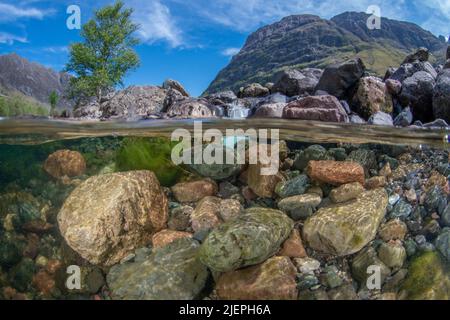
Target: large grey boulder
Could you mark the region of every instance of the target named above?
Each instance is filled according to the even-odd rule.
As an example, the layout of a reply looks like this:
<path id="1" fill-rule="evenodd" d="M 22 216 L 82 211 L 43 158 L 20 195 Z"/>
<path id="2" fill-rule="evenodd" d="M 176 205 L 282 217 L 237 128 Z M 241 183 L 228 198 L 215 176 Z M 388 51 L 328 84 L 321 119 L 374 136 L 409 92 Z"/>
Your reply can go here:
<path id="1" fill-rule="evenodd" d="M 439 75 L 437 79 L 435 89 L 434 87 L 433 102 L 433 107 L 434 117 L 442 119 L 450 123 L 450 69 L 444 69 Z"/>
<path id="2" fill-rule="evenodd" d="M 272 89 L 272 92 L 278 92 L 286 95 L 291 97 L 294 96 L 308 94 L 312 94 L 322 75 L 323 71 L 320 69 L 310 68 L 301 70 L 291 69 L 283 71 L 277 75 L 275 83 Z"/>
<path id="3" fill-rule="evenodd" d="M 315 89 L 316 91 L 319 90 L 324 91 L 341 99 L 345 97 L 349 89 L 355 85 L 364 74 L 366 68 L 363 62 L 360 58 L 355 58 L 342 63 L 332 65 L 326 68 Z"/>
<path id="4" fill-rule="evenodd" d="M 167 112 L 167 116 L 173 118 L 210 118 L 215 117 L 209 106 L 209 103 L 204 99 L 195 99 L 192 98 L 183 100 L 177 102 L 168 108 Z"/>
<path id="5" fill-rule="evenodd" d="M 195 299 L 205 286 L 208 275 L 208 270 L 199 260 L 197 256 L 199 246 L 198 242 L 189 238 L 183 238 L 176 240 L 170 244 L 161 248 L 157 249 L 147 257 L 143 257 L 135 261 L 127 262 L 114 266 L 109 272 L 107 276 L 107 282 L 112 294 L 113 299 L 132 300 L 191 300 Z"/>
<path id="6" fill-rule="evenodd" d="M 283 212 L 271 209 L 254 207 L 246 210 L 245 212 L 234 219 L 220 225 L 209 234 L 202 245 L 199 253 L 201 261 L 211 269 L 220 272 L 226 272 L 261 263 L 273 255 L 279 250 L 282 243 L 289 237 L 294 225 L 293 221 Z"/>
<path id="7" fill-rule="evenodd" d="M 403 81 L 402 91 L 399 98 L 401 103 L 404 107 L 410 106 L 415 120 L 419 120 L 423 122 L 429 122 L 433 120 L 433 95 L 435 83 L 435 80 L 432 75 L 424 71 L 419 71 Z"/>

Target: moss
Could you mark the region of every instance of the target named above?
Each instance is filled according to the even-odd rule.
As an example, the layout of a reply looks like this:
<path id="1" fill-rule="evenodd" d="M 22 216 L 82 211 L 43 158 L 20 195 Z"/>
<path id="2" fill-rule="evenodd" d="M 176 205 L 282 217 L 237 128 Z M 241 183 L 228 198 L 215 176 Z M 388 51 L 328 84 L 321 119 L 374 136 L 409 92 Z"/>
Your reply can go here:
<path id="1" fill-rule="evenodd" d="M 172 143 L 167 138 L 125 138 L 116 155 L 116 171 L 147 170 L 153 171 L 162 185 L 168 187 L 173 185 L 176 183 L 186 174 L 184 170 L 172 163 L 171 158 Z"/>
<path id="2" fill-rule="evenodd" d="M 410 265 L 407 278 L 406 279 L 402 286 L 403 293 L 406 299 L 415 300 L 448 300 L 450 297 L 450 281 L 448 269 L 443 260 L 437 252 L 427 252 L 413 259 Z"/>

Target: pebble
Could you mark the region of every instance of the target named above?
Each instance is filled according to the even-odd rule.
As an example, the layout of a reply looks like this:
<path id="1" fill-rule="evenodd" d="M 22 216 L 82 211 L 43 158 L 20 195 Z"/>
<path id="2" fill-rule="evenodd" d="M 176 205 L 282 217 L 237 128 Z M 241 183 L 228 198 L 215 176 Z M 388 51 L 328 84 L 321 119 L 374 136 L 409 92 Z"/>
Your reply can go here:
<path id="1" fill-rule="evenodd" d="M 321 263 L 317 260 L 316 260 L 312 258 L 307 257 L 303 258 L 298 258 L 294 259 L 294 262 L 296 266 L 300 273 L 307 274 L 311 274 L 315 271 L 319 269 L 320 269 L 320 265 Z"/>

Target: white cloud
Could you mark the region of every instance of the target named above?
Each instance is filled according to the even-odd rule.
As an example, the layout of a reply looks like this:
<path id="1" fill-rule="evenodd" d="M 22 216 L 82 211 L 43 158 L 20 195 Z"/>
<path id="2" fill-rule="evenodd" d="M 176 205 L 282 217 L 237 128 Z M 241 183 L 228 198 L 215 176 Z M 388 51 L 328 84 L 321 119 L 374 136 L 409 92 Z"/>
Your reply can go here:
<path id="1" fill-rule="evenodd" d="M 1 13 L 0 18 L 0 22 L 6 22 L 15 21 L 19 19 L 27 18 L 32 19 L 37 19 L 41 20 L 48 14 L 52 12 L 51 10 L 43 10 L 35 8 L 31 8 L 19 7 L 11 4 L 0 2 L 0 11 Z"/>
<path id="2" fill-rule="evenodd" d="M 136 22 L 140 24 L 140 28 L 138 32 L 141 39 L 146 43 L 151 44 L 160 41 L 165 41 L 172 47 L 178 47 L 184 44 L 181 31 L 178 27 L 168 7 L 160 2 L 160 0 L 153 0 L 149 2 L 136 0 L 131 0 L 126 2 L 130 7 L 134 8 L 134 13 L 133 15 Z"/>
<path id="3" fill-rule="evenodd" d="M 52 46 L 50 47 L 46 47 L 42 49 L 44 51 L 50 53 L 60 54 L 61 53 L 68 53 L 69 51 L 68 47 L 66 46 Z"/>
<path id="4" fill-rule="evenodd" d="M 5 44 L 12 45 L 14 42 L 27 43 L 27 38 L 25 37 L 15 35 L 10 33 L 4 32 L 0 32 L 0 44 Z"/>
<path id="5" fill-rule="evenodd" d="M 231 57 L 237 54 L 238 54 L 241 49 L 239 48 L 228 48 L 226 49 L 221 52 L 222 54 L 222 55 L 226 56 Z"/>

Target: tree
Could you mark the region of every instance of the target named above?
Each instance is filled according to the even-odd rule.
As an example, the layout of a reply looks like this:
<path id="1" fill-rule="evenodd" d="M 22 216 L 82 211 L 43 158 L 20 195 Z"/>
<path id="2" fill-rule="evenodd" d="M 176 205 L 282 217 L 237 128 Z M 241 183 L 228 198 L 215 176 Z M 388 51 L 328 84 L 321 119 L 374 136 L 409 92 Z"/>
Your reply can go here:
<path id="1" fill-rule="evenodd" d="M 123 79 L 127 72 L 138 67 L 139 63 L 139 59 L 132 47 L 139 44 L 139 40 L 132 35 L 138 30 L 139 26 L 131 21 L 132 9 L 125 9 L 122 1 L 119 1 L 112 5 L 107 6 L 95 12 L 94 17 L 83 26 L 81 34 L 84 40 L 83 42 L 75 43 L 70 46 L 70 59 L 66 67 L 66 71 L 76 75 L 71 79 L 70 88 L 70 97 L 78 99 L 96 97 L 99 102 L 103 96 L 119 85 L 123 86 Z"/>
<path id="2" fill-rule="evenodd" d="M 52 91 L 49 96 L 49 101 L 51 108 L 51 114 L 53 114 L 56 108 L 56 106 L 59 100 L 59 97 L 57 93 L 58 92 Z"/>

